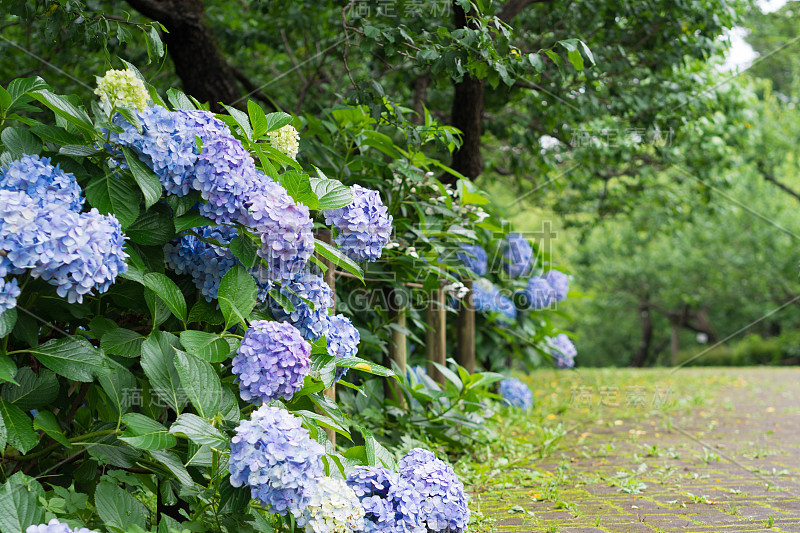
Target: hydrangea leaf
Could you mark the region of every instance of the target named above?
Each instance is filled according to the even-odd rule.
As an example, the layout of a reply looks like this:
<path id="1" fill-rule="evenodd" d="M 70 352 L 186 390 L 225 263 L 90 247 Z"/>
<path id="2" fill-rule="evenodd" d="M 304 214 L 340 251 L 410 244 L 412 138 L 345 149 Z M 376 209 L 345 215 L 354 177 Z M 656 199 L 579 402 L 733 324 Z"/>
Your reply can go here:
<path id="1" fill-rule="evenodd" d="M 156 331 L 142 345 L 141 365 L 152 386 L 153 391 L 177 413 L 180 413 L 187 400 L 181 392 L 180 381 L 174 362 L 175 356 L 175 350 L 179 347 L 178 338 L 166 332 Z"/>
<path id="2" fill-rule="evenodd" d="M 24 454 L 29 451 L 37 445 L 39 441 L 38 436 L 33 430 L 31 418 L 23 411 L 18 407 L 5 400 L 0 399 L 0 415 L 6 430 L 7 438 L 9 444 Z"/>
<path id="3" fill-rule="evenodd" d="M 35 416 L 33 422 L 33 430 L 42 431 L 47 435 L 64 446 L 70 447 L 71 445 L 70 441 L 65 437 L 58 421 L 53 413 L 49 411 L 39 411 Z"/>
<path id="4" fill-rule="evenodd" d="M 162 192 L 162 187 L 158 177 L 152 170 L 148 167 L 128 148 L 122 148 L 128 166 L 133 176 L 144 195 L 146 209 L 148 209 L 160 199 Z"/>
<path id="5" fill-rule="evenodd" d="M 73 336 L 57 339 L 53 339 L 35 348 L 29 350 L 43 365 L 58 374 L 72 380 L 84 382 L 92 382 L 96 376 L 102 375 L 107 369 L 103 352 L 97 349 L 85 338 Z"/>
<path id="6" fill-rule="evenodd" d="M 237 323 L 245 324 L 245 319 L 253 309 L 256 303 L 258 290 L 256 282 L 250 274 L 242 266 L 238 266 L 229 270 L 220 282 L 218 297 L 220 308 L 225 318 L 226 329 Z"/>
<path id="7" fill-rule="evenodd" d="M 182 321 L 186 323 L 187 317 L 187 305 L 184 297 L 177 285 L 170 278 L 163 274 L 154 272 L 151 272 L 144 275 L 143 280 L 143 284 L 150 289 L 165 303 L 172 313 Z"/>
<path id="8" fill-rule="evenodd" d="M 288 171 L 279 176 L 279 180 L 291 198 L 313 210 L 319 208 L 319 199 L 311 187 L 309 175 L 295 171 Z"/>
<path id="9" fill-rule="evenodd" d="M 176 350 L 175 365 L 183 390 L 202 417 L 211 418 L 219 412 L 222 393 L 222 387 L 219 377 L 208 362 L 204 361 L 193 355 L 180 350 Z"/>
<path id="10" fill-rule="evenodd" d="M 97 487 L 94 497 L 98 514 L 105 525 L 124 531 L 135 525 L 143 529 L 145 528 L 145 507 L 130 493 L 117 485 L 103 480 Z"/>
<path id="11" fill-rule="evenodd" d="M 229 446 L 229 442 L 222 432 L 213 426 L 206 420 L 192 413 L 184 413 L 178 417 L 169 430 L 171 434 L 187 438 L 197 444 L 210 446 L 219 449 L 225 449 Z"/>
<path id="12" fill-rule="evenodd" d="M 90 181 L 85 190 L 86 196 L 90 204 L 104 214 L 115 214 L 123 229 L 127 228 L 139 217 L 139 206 L 141 194 L 130 178 L 126 176 L 108 173 L 103 176 L 94 178 Z"/>
<path id="13" fill-rule="evenodd" d="M 6 481 L 0 489 L 0 533 L 18 533 L 25 530 L 31 525 L 41 524 L 44 520 L 44 509 L 39 502 L 39 498 L 44 498 L 44 491 L 38 481 L 18 471 Z"/>
<path id="14" fill-rule="evenodd" d="M 177 440 L 174 435 L 170 434 L 167 428 L 158 422 L 142 414 L 136 413 L 128 413 L 122 417 L 122 422 L 127 425 L 125 430 L 119 439 L 137 448 L 147 450 L 155 450 L 175 447 Z"/>
<path id="15" fill-rule="evenodd" d="M 101 339 L 100 347 L 107 353 L 131 358 L 140 356 L 141 352 L 141 346 L 145 339 L 145 337 L 136 332 L 123 328 L 117 328 L 104 334 Z"/>
<path id="16" fill-rule="evenodd" d="M 180 337 L 181 343 L 187 352 L 197 356 L 206 361 L 214 363 L 225 361 L 233 353 L 233 348 L 226 338 L 221 337 L 217 334 L 193 330 L 187 330 L 180 333 Z"/>
<path id="17" fill-rule="evenodd" d="M 321 256 L 344 269 L 355 276 L 364 283 L 363 272 L 360 266 L 351 259 L 329 244 L 315 238 L 315 251 Z"/>
<path id="18" fill-rule="evenodd" d="M 33 409 L 38 409 L 49 404 L 55 400 L 59 391 L 59 385 L 56 375 L 51 371 L 43 369 L 37 374 L 29 367 L 21 367 L 15 377 L 17 384 L 5 383 L 0 390 L 0 397 L 24 411 L 29 411 Z"/>

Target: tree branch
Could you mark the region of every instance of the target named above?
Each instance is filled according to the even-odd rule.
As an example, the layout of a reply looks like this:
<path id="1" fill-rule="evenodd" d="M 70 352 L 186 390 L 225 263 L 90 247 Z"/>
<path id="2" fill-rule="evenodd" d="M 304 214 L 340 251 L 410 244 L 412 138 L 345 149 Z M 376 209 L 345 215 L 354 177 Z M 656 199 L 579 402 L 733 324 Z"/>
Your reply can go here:
<path id="1" fill-rule="evenodd" d="M 765 180 L 773 184 L 800 202 L 800 194 L 786 185 L 778 181 L 772 174 L 762 171 L 762 175 Z"/>
<path id="2" fill-rule="evenodd" d="M 520 13 L 531 4 L 548 2 L 551 0 L 509 0 L 502 8 L 498 14 L 498 18 L 507 24 L 508 24 Z"/>

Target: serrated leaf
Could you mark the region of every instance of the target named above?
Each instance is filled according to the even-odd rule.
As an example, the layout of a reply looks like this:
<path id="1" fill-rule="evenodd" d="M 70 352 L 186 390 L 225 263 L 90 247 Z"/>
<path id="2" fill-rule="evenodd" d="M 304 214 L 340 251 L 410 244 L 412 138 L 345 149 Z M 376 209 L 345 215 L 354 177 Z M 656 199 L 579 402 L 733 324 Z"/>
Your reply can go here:
<path id="1" fill-rule="evenodd" d="M 6 150 L 16 158 L 18 158 L 26 154 L 33 155 L 38 154 L 43 150 L 42 142 L 27 130 L 15 127 L 6 127 L 0 134 L 0 140 Z"/>
<path id="2" fill-rule="evenodd" d="M 242 263 L 245 268 L 250 268 L 254 267 L 258 260 L 257 252 L 259 248 L 253 240 L 248 235 L 240 234 L 229 243 L 229 249 Z"/>
<path id="3" fill-rule="evenodd" d="M 274 112 L 266 115 L 266 132 L 275 131 L 291 123 L 292 119 L 290 115 L 284 112 Z"/>
<path id="4" fill-rule="evenodd" d="M 192 441 L 200 445 L 205 445 L 213 447 L 217 449 L 226 449 L 229 444 L 228 439 L 216 428 L 204 419 L 194 414 L 188 413 L 184 413 L 177 418 L 170 428 L 170 433 L 187 438 Z"/>
<path id="5" fill-rule="evenodd" d="M 168 448 L 172 448 L 177 444 L 177 440 L 174 435 L 170 434 L 167 428 L 158 422 L 140 413 L 127 413 L 122 418 L 122 422 L 127 425 L 125 430 L 119 439 L 137 448 L 147 450 L 155 450 Z"/>
<path id="6" fill-rule="evenodd" d="M 242 267 L 237 265 L 229 270 L 221 280 L 218 295 L 219 305 L 225 319 L 225 329 L 229 329 L 233 324 L 240 323 L 246 326 L 246 318 L 253 309 L 257 300 L 257 284 L 251 275 Z"/>
<path id="7" fill-rule="evenodd" d="M 133 374 L 126 368 L 114 361 L 109 361 L 109 370 L 97 380 L 119 414 L 121 415 L 128 411 L 132 406 L 140 405 L 142 401 L 141 396 L 141 391 Z"/>
<path id="8" fill-rule="evenodd" d="M 0 314 L 0 339 L 6 336 L 12 331 L 17 320 L 18 313 L 16 308 L 11 308 Z"/>
<path id="9" fill-rule="evenodd" d="M 361 431 L 365 441 L 365 454 L 369 465 L 374 466 L 382 466 L 393 472 L 396 468 L 396 462 L 392 454 L 374 438 L 373 434 L 367 430 L 362 428 Z"/>
<path id="10" fill-rule="evenodd" d="M 101 339 L 100 347 L 107 353 L 124 357 L 139 357 L 141 353 L 141 346 L 145 339 L 145 337 L 138 333 L 124 328 L 117 328 L 104 334 Z"/>
<path id="11" fill-rule="evenodd" d="M 351 188 L 343 184 L 337 180 L 327 179 L 323 173 L 321 178 L 310 178 L 310 184 L 313 191 L 318 198 L 318 204 L 317 209 L 324 210 L 344 207 L 353 202 L 353 194 Z"/>
<path id="12" fill-rule="evenodd" d="M 177 285 L 168 277 L 164 274 L 151 272 L 144 275 L 143 284 L 154 292 L 167 306 L 174 315 L 182 321 L 186 323 L 187 315 L 187 305 L 184 297 Z"/>
<path id="13" fill-rule="evenodd" d="M 59 149 L 59 153 L 65 155 L 84 157 L 87 157 L 101 152 L 102 151 L 98 148 L 91 146 L 76 144 L 68 144 L 60 147 Z"/>
<path id="14" fill-rule="evenodd" d="M 117 485 L 103 480 L 96 488 L 94 498 L 98 514 L 105 525 L 113 527 L 126 532 L 131 526 L 137 526 L 144 529 L 146 525 L 145 520 L 145 507 L 131 494 Z"/>
<path id="15" fill-rule="evenodd" d="M 169 207 L 161 204 L 156 204 L 147 211 L 139 216 L 126 230 L 126 235 L 134 242 L 141 245 L 162 245 L 170 241 L 175 236 L 174 225 Z"/>
<path id="16" fill-rule="evenodd" d="M 78 336 L 71 336 L 58 339 L 53 339 L 35 348 L 29 350 L 42 364 L 54 372 L 71 380 L 85 382 L 91 382 L 98 376 L 102 375 L 107 369 L 103 352 L 97 349 L 86 339 Z"/>
<path id="17" fill-rule="evenodd" d="M 208 362 L 217 363 L 225 360 L 232 354 L 232 348 L 227 339 L 216 334 L 193 330 L 188 330 L 181 332 L 180 337 L 181 343 L 186 351 Z"/>
<path id="18" fill-rule="evenodd" d="M 160 199 L 162 192 L 162 187 L 157 175 L 148 167 L 128 148 L 122 148 L 127 164 L 145 199 L 145 208 L 148 209 Z"/>
<path id="19" fill-rule="evenodd" d="M 20 533 L 25 531 L 29 526 L 44 523 L 44 509 L 39 502 L 39 498 L 44 498 L 44 491 L 38 481 L 18 471 L 6 481 L 0 489 L 0 533 Z"/>
<path id="20" fill-rule="evenodd" d="M 141 199 L 141 194 L 133 181 L 128 177 L 109 173 L 101 177 L 93 178 L 86 187 L 85 192 L 89 203 L 103 214 L 114 214 L 119 221 L 123 229 L 127 229 L 139 217 L 139 206 Z"/>
<path id="21" fill-rule="evenodd" d="M 179 456 L 173 452 L 165 450 L 154 450 L 149 452 L 152 457 L 161 463 L 183 484 L 190 487 L 194 485 L 194 482 L 184 465 Z"/>
<path id="22" fill-rule="evenodd" d="M 54 94 L 48 90 L 44 89 L 39 89 L 28 93 L 34 98 L 49 108 L 55 113 L 74 125 L 80 130 L 92 138 L 95 130 L 92 122 L 85 110 L 77 107 L 62 96 Z"/>
<path id="23" fill-rule="evenodd" d="M 250 123 L 248 115 L 242 111 L 233 107 L 223 104 L 223 107 L 227 110 L 230 115 L 236 122 L 242 130 L 245 135 L 248 139 L 252 139 L 253 133 Z"/>
<path id="24" fill-rule="evenodd" d="M 266 133 L 268 126 L 268 122 L 265 114 L 262 108 L 252 100 L 248 100 L 247 106 L 248 114 L 253 130 L 252 138 L 256 140 L 261 137 Z"/>
<path id="25" fill-rule="evenodd" d="M 219 377 L 213 369 L 211 364 L 195 356 L 180 350 L 176 350 L 175 366 L 184 392 L 202 417 L 210 418 L 216 415 L 219 411 L 222 393 L 222 387 Z"/>
<path id="26" fill-rule="evenodd" d="M 18 407 L 0 398 L 0 415 L 6 430 L 7 440 L 10 445 L 18 450 L 24 455 L 38 444 L 39 440 L 37 434 L 34 432 L 31 418 L 23 411 Z"/>
<path id="27" fill-rule="evenodd" d="M 295 311 L 295 307 L 289 298 L 277 289 L 270 289 L 268 292 L 269 296 L 276 302 L 288 313 Z"/>
<path id="28" fill-rule="evenodd" d="M 24 411 L 29 411 L 33 409 L 38 409 L 49 404 L 55 400 L 58 395 L 59 389 L 58 379 L 54 373 L 46 369 L 42 369 L 37 376 L 30 367 L 21 367 L 14 378 L 17 384 L 9 383 L 4 384 L 0 390 L 0 397 Z"/>
<path id="29" fill-rule="evenodd" d="M 288 171 L 279 176 L 279 181 L 291 198 L 300 203 L 313 210 L 318 209 L 319 203 L 317 196 L 312 189 L 309 176 L 307 174 L 294 171 Z"/>
<path id="30" fill-rule="evenodd" d="M 180 413 L 187 400 L 181 389 L 180 380 L 174 362 L 176 349 L 179 345 L 178 338 L 171 334 L 155 330 L 142 346 L 141 366 L 149 380 L 153 390 L 160 398 L 176 412 Z"/>
<path id="31" fill-rule="evenodd" d="M 42 431 L 57 442 L 67 447 L 71 446 L 70 442 L 64 435 L 55 415 L 49 411 L 39 411 L 35 416 L 33 422 L 33 430 Z"/>
<path id="32" fill-rule="evenodd" d="M 14 375 L 16 374 L 17 368 L 14 362 L 8 356 L 4 354 L 0 354 L 0 381 L 12 383 L 17 383 L 14 379 Z"/>
<path id="33" fill-rule="evenodd" d="M 194 212 L 179 217 L 174 220 L 174 225 L 176 233 L 179 233 L 186 230 L 198 227 L 207 226 L 216 226 L 217 223 L 203 216 L 198 213 Z"/>
<path id="34" fill-rule="evenodd" d="M 363 272 L 360 266 L 340 251 L 329 244 L 315 238 L 315 252 L 336 265 L 341 267 L 355 276 L 363 282 Z"/>
<path id="35" fill-rule="evenodd" d="M 195 110 L 196 106 L 192 102 L 184 93 L 178 90 L 170 87 L 167 91 L 167 98 L 170 103 L 174 109 Z"/>

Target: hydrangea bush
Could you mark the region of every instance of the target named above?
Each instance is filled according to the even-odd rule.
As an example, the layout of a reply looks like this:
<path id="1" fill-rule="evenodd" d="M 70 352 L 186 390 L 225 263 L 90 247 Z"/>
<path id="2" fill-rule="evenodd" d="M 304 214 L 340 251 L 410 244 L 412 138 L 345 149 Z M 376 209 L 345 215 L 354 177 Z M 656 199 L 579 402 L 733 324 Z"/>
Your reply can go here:
<path id="1" fill-rule="evenodd" d="M 504 401 L 507 405 L 525 410 L 530 409 L 533 405 L 533 396 L 530 388 L 517 378 L 507 378 L 499 383 L 498 391 Z"/>

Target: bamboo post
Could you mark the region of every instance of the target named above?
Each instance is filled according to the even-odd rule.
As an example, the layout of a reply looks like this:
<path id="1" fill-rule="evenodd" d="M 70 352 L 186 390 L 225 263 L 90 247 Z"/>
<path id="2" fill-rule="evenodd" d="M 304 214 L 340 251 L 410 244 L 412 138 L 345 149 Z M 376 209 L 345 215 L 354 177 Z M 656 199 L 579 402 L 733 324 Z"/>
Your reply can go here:
<path id="1" fill-rule="evenodd" d="M 333 292 L 334 304 L 328 311 L 333 312 L 335 309 L 335 265 L 329 260 L 317 255 L 318 259 L 325 265 L 327 269 L 323 275 L 323 279 Z M 327 229 L 321 229 L 317 231 L 317 238 L 321 241 L 333 245 L 332 232 Z M 325 427 L 326 434 L 330 443 L 335 447 L 336 439 L 336 434 L 334 430 Z M 335 401 L 335 384 L 333 384 L 322 392 L 325 396 Z"/>
<path id="2" fill-rule="evenodd" d="M 392 308 L 393 321 L 392 336 L 392 342 L 389 349 L 389 357 L 397 366 L 403 377 L 406 373 L 407 363 L 407 348 L 406 323 L 407 311 L 405 307 L 399 304 L 393 300 L 390 304 Z M 392 378 L 388 380 L 401 408 L 405 407 L 405 398 L 402 394 L 397 383 Z M 393 291 L 389 293 L 393 295 L 397 294 Z"/>
<path id="3" fill-rule="evenodd" d="M 475 349 L 475 316 L 472 291 L 474 282 L 470 279 L 465 279 L 463 282 L 468 291 L 461 304 L 458 318 L 457 359 L 458 363 L 466 369 L 470 374 L 474 372 L 476 364 Z"/>
<path id="4" fill-rule="evenodd" d="M 432 363 L 437 363 L 441 365 L 446 365 L 446 313 L 445 292 L 441 284 L 433 293 L 428 304 L 427 313 L 427 322 L 428 328 L 426 332 L 426 343 L 428 366 L 428 374 L 437 382 L 443 386 L 445 382 L 445 377 Z"/>

